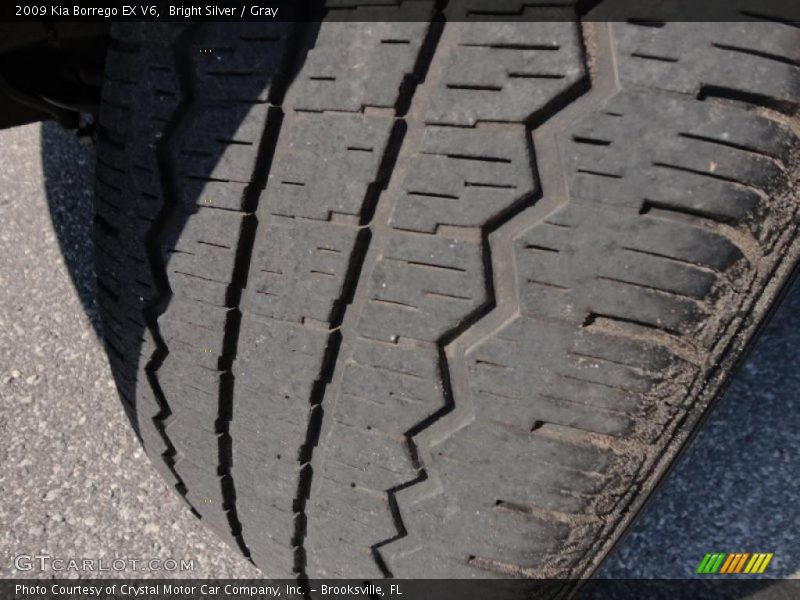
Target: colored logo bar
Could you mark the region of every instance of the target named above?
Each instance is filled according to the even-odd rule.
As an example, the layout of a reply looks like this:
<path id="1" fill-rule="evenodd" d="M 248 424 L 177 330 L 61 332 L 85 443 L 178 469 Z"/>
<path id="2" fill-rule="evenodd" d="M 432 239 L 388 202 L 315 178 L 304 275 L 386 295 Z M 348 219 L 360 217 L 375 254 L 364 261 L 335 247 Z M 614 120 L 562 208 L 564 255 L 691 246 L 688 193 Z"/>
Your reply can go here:
<path id="1" fill-rule="evenodd" d="M 773 557 L 774 553 L 707 553 L 697 568 L 696 573 L 699 574 L 759 574 L 764 572 Z"/>

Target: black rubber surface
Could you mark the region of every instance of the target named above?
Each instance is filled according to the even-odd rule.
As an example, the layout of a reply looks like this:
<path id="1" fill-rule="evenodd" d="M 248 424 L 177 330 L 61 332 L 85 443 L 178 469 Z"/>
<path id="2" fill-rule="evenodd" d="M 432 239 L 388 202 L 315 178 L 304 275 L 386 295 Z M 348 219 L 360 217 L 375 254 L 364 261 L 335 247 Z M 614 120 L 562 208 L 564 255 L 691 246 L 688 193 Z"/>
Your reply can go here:
<path id="1" fill-rule="evenodd" d="M 390 22 L 403 8 L 384 8 L 386 23 L 117 25 L 107 67 L 98 173 L 96 230 L 98 289 L 108 349 L 123 401 L 154 463 L 203 520 L 273 577 L 397 577 L 586 576 L 613 546 L 698 424 L 797 261 L 798 29 L 777 21 L 742 23 L 596 23 L 450 22 L 446 6 L 412 2 L 431 22 Z"/>

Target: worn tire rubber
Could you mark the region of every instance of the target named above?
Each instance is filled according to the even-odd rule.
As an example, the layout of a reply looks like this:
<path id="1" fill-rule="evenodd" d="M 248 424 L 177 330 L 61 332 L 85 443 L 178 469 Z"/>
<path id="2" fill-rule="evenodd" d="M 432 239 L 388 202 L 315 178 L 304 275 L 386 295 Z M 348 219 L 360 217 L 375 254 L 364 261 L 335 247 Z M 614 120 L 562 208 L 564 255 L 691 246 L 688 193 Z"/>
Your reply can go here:
<path id="1" fill-rule="evenodd" d="M 96 260 L 99 302 L 111 364 L 124 405 L 153 463 L 203 520 L 271 577 L 585 577 L 593 572 L 631 522 L 721 391 L 798 262 L 797 174 L 800 30 L 776 20 L 733 23 L 462 22 L 428 2 L 412 3 L 427 19 L 392 22 L 398 8 L 344 9 L 378 11 L 385 23 L 116 24 L 107 64 L 97 169 Z"/>

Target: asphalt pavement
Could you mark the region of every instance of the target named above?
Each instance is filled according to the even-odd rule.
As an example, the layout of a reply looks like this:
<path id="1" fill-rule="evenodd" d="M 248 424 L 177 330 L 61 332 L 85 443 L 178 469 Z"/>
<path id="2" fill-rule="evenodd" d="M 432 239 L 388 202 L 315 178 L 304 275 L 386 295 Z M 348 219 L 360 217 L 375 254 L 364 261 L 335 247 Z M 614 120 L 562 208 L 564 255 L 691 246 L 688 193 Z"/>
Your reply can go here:
<path id="1" fill-rule="evenodd" d="M 78 576 L 76 572 L 55 570 L 51 558 L 87 558 L 98 567 L 119 558 L 127 561 L 123 570 L 81 572 L 79 576 L 259 578 L 258 571 L 201 525 L 176 495 L 156 476 L 129 426 L 118 400 L 105 354 L 97 336 L 98 320 L 92 295 L 91 212 L 94 151 L 54 125 L 33 125 L 0 131 L 0 577 Z M 775 552 L 769 571 L 773 577 L 796 577 L 800 568 L 800 411 L 800 285 L 795 285 L 715 412 L 639 522 L 600 572 L 601 577 L 689 578 L 706 552 Z M 160 570 L 134 570 L 130 559 L 160 560 Z M 42 572 L 39 561 L 23 558 L 37 554 L 49 556 Z M 185 569 L 165 570 L 174 565 L 167 560 L 185 561 Z"/>
<path id="2" fill-rule="evenodd" d="M 17 566 L 14 558 L 41 553 L 57 558 L 88 558 L 112 568 L 114 559 L 193 560 L 193 571 L 105 571 L 103 576 L 150 577 L 259 577 L 258 570 L 210 533 L 188 511 L 185 504 L 156 475 L 124 416 L 102 345 L 96 334 L 97 314 L 92 301 L 91 214 L 94 152 L 52 124 L 24 126 L 0 132 L 0 525 L 0 577 L 76 575 L 73 571 L 40 570 L 36 560 L 29 571 L 26 558 Z"/>

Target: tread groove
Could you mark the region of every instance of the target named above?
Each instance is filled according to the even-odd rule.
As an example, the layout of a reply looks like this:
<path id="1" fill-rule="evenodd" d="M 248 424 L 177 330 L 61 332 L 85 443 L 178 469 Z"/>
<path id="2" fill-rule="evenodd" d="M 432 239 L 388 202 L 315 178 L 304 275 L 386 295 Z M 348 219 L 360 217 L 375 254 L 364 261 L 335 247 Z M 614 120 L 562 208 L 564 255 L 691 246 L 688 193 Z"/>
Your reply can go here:
<path id="1" fill-rule="evenodd" d="M 159 382 L 157 372 L 169 353 L 158 323 L 158 318 L 164 311 L 172 294 L 165 265 L 161 256 L 161 237 L 175 209 L 178 185 L 174 167 L 168 153 L 170 143 L 187 115 L 192 99 L 191 66 L 185 59 L 186 51 L 199 28 L 189 24 L 178 37 L 172 50 L 176 67 L 176 74 L 183 97 L 165 128 L 163 134 L 156 147 L 157 160 L 162 187 L 165 191 L 163 206 L 145 236 L 144 242 L 156 290 L 153 300 L 143 309 L 142 314 L 155 343 L 155 349 L 145 367 L 146 377 L 161 411 L 151 419 L 167 450 L 160 456 L 175 480 L 175 488 L 195 513 L 199 515 L 188 499 L 186 486 L 175 467 L 177 451 L 166 429 L 166 422 L 172 411 Z"/>
<path id="2" fill-rule="evenodd" d="M 373 544 L 371 548 L 377 564 L 385 578 L 394 576 L 380 552 L 382 548 L 409 536 L 399 508 L 397 496 L 401 491 L 427 481 L 429 477 L 427 466 L 421 462 L 419 450 L 414 437 L 445 418 L 456 409 L 456 400 L 451 378 L 451 369 L 447 352 L 447 347 L 489 313 L 496 305 L 496 292 L 494 288 L 494 270 L 489 236 L 503 225 L 537 202 L 543 196 L 540 188 L 531 193 L 523 195 L 493 216 L 480 227 L 482 265 L 485 273 L 486 301 L 460 320 L 458 324 L 440 336 L 436 343 L 441 390 L 444 402 L 441 408 L 413 426 L 405 432 L 406 445 L 411 462 L 418 474 L 414 479 L 390 488 L 387 492 L 391 515 L 394 521 L 396 532 L 393 536 Z M 529 115 L 524 122 L 528 162 L 536 182 L 540 180 L 533 145 L 532 131 L 573 101 L 590 90 L 589 74 L 585 74 L 576 81 L 554 97 L 541 108 Z M 451 158 L 466 158 L 470 160 L 487 160 L 483 157 L 447 154 Z M 490 162 L 512 162 L 505 158 L 490 158 Z"/>
<path id="3" fill-rule="evenodd" d="M 306 506 L 310 496 L 313 473 L 312 461 L 314 450 L 318 443 L 322 425 L 323 412 L 322 407 L 327 389 L 337 364 L 342 337 L 341 328 L 348 306 L 352 303 L 372 238 L 372 220 L 382 193 L 387 185 L 400 151 L 407 129 L 405 116 L 419 82 L 423 80 L 436 46 L 435 40 L 441 32 L 440 28 L 431 25 L 414 66 L 413 73 L 401 83 L 400 92 L 394 107 L 394 119 L 387 145 L 380 162 L 376 179 L 369 184 L 358 216 L 359 230 L 345 277 L 340 297 L 334 301 L 330 317 L 331 333 L 318 377 L 315 381 L 310 395 L 311 414 L 305 440 L 299 452 L 299 461 L 301 472 L 293 505 L 296 514 L 294 538 L 292 542 L 295 547 L 294 568 L 298 580 L 308 596 L 307 559 L 305 545 L 307 530 Z"/>

